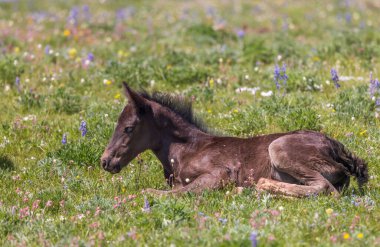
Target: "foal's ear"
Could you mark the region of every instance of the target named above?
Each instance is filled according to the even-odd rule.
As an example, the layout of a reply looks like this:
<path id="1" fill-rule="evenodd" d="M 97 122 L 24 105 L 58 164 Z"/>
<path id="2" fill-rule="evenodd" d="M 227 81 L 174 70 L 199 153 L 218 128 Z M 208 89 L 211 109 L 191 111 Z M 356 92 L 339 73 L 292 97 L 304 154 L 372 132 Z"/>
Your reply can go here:
<path id="1" fill-rule="evenodd" d="M 146 100 L 136 92 L 129 87 L 126 82 L 123 82 L 123 86 L 125 90 L 125 93 L 129 103 L 131 103 L 136 107 L 140 109 L 141 111 L 145 111 L 147 108 Z"/>

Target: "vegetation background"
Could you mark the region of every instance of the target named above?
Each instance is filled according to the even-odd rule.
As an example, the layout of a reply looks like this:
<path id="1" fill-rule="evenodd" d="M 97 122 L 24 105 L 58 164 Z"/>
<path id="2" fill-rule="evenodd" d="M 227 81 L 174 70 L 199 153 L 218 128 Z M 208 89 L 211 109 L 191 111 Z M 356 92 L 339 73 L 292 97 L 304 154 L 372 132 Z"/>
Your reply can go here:
<path id="1" fill-rule="evenodd" d="M 84 1 L 65 0 L 47 1 L 0 0 L 0 246 L 126 246 L 135 245 L 158 246 L 349 246 L 380 246 L 379 127 L 379 81 L 380 35 L 379 0 L 314 1 L 277 0 L 273 1 L 236 0 L 232 1 L 118 1 L 114 0 Z M 142 154 L 119 174 L 111 175 L 101 169 L 99 159 L 113 131 L 118 115 L 126 103 L 121 87 L 123 79 L 136 89 L 143 88 L 150 92 L 157 90 L 181 95 L 193 101 L 194 110 L 216 133 L 243 137 L 299 129 L 318 130 L 339 140 L 369 164 L 370 181 L 361 194 L 354 180 L 341 197 L 322 196 L 299 199 L 277 198 L 267 194 L 258 194 L 253 187 L 238 194 L 232 185 L 223 190 L 206 192 L 200 196 L 189 194 L 178 197 L 144 197 L 140 191 L 145 188 L 169 189 L 165 182 L 160 162 L 149 152 Z M 331 69 L 336 70 L 339 78 L 331 75 Z"/>

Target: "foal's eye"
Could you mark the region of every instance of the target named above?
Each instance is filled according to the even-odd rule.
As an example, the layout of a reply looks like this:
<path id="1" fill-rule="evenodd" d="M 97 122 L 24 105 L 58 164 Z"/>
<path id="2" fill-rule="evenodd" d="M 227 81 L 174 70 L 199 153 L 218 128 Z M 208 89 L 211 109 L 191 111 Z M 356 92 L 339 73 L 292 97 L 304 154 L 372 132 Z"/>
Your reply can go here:
<path id="1" fill-rule="evenodd" d="M 132 133 L 134 129 L 134 127 L 126 127 L 124 130 L 125 133 Z"/>

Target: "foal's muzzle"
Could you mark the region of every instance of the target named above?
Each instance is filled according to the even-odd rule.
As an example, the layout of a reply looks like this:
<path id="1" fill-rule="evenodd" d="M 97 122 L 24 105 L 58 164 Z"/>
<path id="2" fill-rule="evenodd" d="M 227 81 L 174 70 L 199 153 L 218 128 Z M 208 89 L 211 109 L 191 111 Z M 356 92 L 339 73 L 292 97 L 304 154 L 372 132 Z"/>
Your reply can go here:
<path id="1" fill-rule="evenodd" d="M 121 168 L 121 167 L 119 163 L 115 164 L 112 164 L 112 159 L 110 158 L 102 158 L 101 160 L 101 164 L 104 170 L 108 171 L 109 172 L 115 174 L 113 173 L 117 173 L 120 172 Z"/>

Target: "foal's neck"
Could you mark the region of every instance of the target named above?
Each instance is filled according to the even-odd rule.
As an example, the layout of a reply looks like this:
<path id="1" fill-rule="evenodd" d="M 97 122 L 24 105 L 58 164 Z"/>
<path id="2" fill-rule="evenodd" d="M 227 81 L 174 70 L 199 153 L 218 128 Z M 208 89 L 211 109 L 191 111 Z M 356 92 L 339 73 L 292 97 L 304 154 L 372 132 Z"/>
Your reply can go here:
<path id="1" fill-rule="evenodd" d="M 158 159 L 160 160 L 164 167 L 164 169 L 173 173 L 173 168 L 183 159 L 185 155 L 188 155 L 200 149 L 212 136 L 202 131 L 195 126 L 183 120 L 179 121 L 173 121 L 174 128 L 164 128 L 161 132 L 161 146 L 158 150 L 153 150 Z"/>

